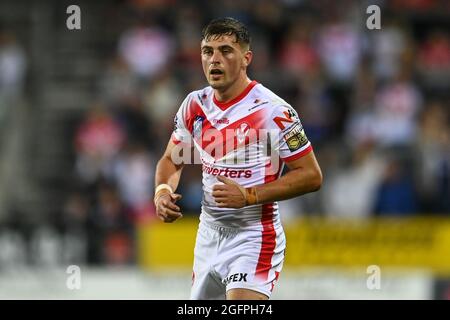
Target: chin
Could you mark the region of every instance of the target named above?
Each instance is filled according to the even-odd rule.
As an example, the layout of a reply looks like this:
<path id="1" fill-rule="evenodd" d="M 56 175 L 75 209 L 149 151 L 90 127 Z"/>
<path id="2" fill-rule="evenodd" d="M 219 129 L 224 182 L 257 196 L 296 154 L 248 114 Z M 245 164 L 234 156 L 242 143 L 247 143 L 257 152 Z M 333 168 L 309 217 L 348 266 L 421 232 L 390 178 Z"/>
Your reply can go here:
<path id="1" fill-rule="evenodd" d="M 221 82 L 209 82 L 210 86 L 214 89 L 220 89 L 225 87 L 225 84 Z"/>
<path id="2" fill-rule="evenodd" d="M 220 89 L 222 86 L 219 84 L 213 83 L 209 83 L 212 88 L 215 89 Z"/>

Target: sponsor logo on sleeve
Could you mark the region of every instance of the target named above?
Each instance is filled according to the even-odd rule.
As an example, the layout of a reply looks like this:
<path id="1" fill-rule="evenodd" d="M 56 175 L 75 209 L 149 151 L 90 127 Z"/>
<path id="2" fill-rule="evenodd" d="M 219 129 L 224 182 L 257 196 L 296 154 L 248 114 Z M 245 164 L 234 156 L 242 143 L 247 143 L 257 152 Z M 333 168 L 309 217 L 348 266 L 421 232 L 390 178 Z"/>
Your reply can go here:
<path id="1" fill-rule="evenodd" d="M 274 118 L 273 119 L 273 120 L 281 130 L 284 130 L 285 128 L 285 124 L 288 123 L 293 123 L 298 117 L 294 111 L 290 108 L 289 108 L 285 111 L 283 111 L 283 113 L 284 117 L 278 116 Z"/>
<path id="2" fill-rule="evenodd" d="M 295 151 L 306 145 L 308 142 L 304 129 L 300 122 L 298 122 L 298 123 L 294 125 L 292 129 L 287 132 L 283 137 L 290 151 Z"/>

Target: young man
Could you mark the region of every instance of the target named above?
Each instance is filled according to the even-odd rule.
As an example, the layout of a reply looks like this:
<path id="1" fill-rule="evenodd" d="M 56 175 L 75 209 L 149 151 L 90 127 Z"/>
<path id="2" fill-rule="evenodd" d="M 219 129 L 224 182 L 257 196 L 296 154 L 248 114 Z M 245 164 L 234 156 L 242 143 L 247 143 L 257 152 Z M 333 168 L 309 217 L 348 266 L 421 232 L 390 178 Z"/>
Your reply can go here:
<path id="1" fill-rule="evenodd" d="M 174 193 L 178 185 L 183 166 L 191 160 L 192 143 L 199 152 L 203 169 L 203 188 L 204 194 L 194 254 L 193 281 L 190 299 L 268 299 L 281 270 L 284 259 L 285 238 L 276 201 L 284 200 L 318 190 L 322 182 L 322 174 L 296 111 L 287 103 L 261 84 L 249 79 L 246 71 L 252 59 L 249 34 L 245 25 L 232 18 L 222 18 L 211 21 L 202 32 L 201 57 L 204 74 L 210 86 L 189 94 L 183 102 L 175 118 L 175 128 L 166 150 L 156 169 L 155 205 L 159 218 L 165 222 L 173 222 L 183 216 L 175 202 L 182 196 Z M 280 177 L 284 162 L 290 170 Z"/>

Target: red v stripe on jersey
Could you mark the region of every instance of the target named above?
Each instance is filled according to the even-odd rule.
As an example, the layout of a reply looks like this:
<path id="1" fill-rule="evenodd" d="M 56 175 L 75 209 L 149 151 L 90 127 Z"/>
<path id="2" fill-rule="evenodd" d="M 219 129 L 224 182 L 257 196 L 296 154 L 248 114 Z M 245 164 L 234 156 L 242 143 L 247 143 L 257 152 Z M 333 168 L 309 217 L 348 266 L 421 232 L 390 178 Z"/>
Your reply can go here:
<path id="1" fill-rule="evenodd" d="M 193 131 L 193 126 L 197 116 L 200 116 L 204 118 L 203 122 L 203 126 L 207 125 L 207 127 L 211 125 L 208 120 L 205 114 L 199 104 L 193 99 L 192 99 L 187 109 L 187 113 L 185 116 L 186 122 L 187 120 L 186 127 L 192 135 Z"/>
<path id="2" fill-rule="evenodd" d="M 256 130 L 263 128 L 264 124 L 264 110 L 261 109 L 249 115 L 234 122 L 220 130 L 216 129 L 207 118 L 204 112 L 198 103 L 193 99 L 188 110 L 189 114 L 187 116 L 188 121 L 187 126 L 188 130 L 192 133 L 195 119 L 199 116 L 203 117 L 202 130 L 202 134 L 201 141 L 196 140 L 203 150 L 213 151 L 222 149 L 222 154 L 211 154 L 215 159 L 219 158 L 234 150 L 240 146 L 236 135 L 236 131 L 240 126 L 241 124 L 245 123 L 249 125 L 251 129 Z M 245 141 L 245 145 L 249 145 L 250 139 L 247 135 Z M 230 151 L 225 148 L 233 146 Z M 230 130 L 234 133 L 229 132 L 227 135 L 227 130 Z M 221 137 L 221 139 L 217 139 L 217 137 Z"/>
<path id="3" fill-rule="evenodd" d="M 248 125 L 250 129 L 256 130 L 258 134 L 258 130 L 262 128 L 264 124 L 264 110 L 262 109 L 242 118 L 219 130 L 215 128 L 208 122 L 209 125 L 204 127 L 203 133 L 205 133 L 209 130 L 211 130 L 210 135 L 216 136 L 218 135 L 223 138 L 217 141 L 210 139 L 213 141 L 202 141 L 202 149 L 208 148 L 209 150 L 220 149 L 221 146 L 223 155 L 225 155 L 230 152 L 237 149 L 239 146 L 248 145 L 251 140 L 249 136 L 245 136 L 245 140 L 243 144 L 238 144 L 238 138 L 236 132 L 239 127 L 244 123 Z M 256 136 L 252 142 L 256 142 L 259 136 Z M 230 148 L 232 145 L 232 150 L 227 150 L 226 147 Z M 222 146 L 218 145 L 222 142 Z"/>

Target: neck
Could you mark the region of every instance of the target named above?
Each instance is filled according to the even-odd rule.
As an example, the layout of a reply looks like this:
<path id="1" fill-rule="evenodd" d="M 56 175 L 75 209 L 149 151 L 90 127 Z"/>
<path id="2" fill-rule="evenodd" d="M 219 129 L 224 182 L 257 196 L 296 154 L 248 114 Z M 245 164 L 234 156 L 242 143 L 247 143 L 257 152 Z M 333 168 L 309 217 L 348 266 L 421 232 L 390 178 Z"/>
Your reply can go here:
<path id="1" fill-rule="evenodd" d="M 245 77 L 241 77 L 238 81 L 234 82 L 230 87 L 222 89 L 214 89 L 214 93 L 217 100 L 221 102 L 226 102 L 232 100 L 245 90 L 245 89 L 251 82 L 251 81 L 246 75 Z"/>

